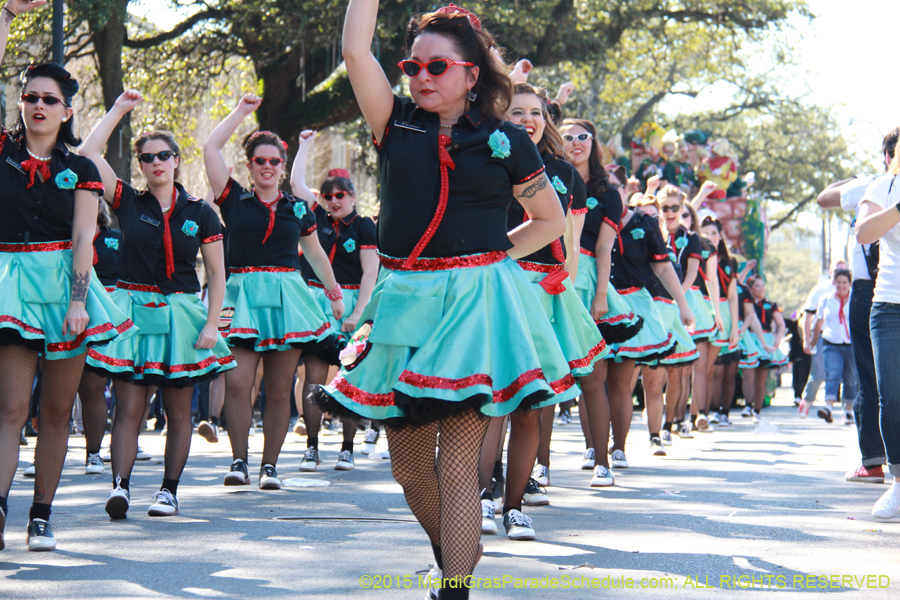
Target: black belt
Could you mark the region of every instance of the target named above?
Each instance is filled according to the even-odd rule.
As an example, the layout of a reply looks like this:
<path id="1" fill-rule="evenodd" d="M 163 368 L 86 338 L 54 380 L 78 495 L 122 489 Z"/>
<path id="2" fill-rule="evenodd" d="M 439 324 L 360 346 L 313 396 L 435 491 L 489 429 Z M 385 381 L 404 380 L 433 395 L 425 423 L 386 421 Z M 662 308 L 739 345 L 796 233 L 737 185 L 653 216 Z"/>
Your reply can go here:
<path id="1" fill-rule="evenodd" d="M 853 281 L 852 286 L 852 290 L 861 289 L 874 289 L 875 284 L 872 280 L 868 279 L 858 279 Z"/>

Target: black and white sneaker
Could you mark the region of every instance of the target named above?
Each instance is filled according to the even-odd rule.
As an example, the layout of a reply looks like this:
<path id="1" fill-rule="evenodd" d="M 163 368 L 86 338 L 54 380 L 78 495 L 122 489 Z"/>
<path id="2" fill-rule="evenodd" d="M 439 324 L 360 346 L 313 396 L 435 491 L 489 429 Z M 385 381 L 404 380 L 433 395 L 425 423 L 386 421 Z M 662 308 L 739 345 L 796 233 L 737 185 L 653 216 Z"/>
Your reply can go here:
<path id="1" fill-rule="evenodd" d="M 541 506 L 550 504 L 545 488 L 536 482 L 533 478 L 530 477 L 525 489 L 522 500 L 523 505 L 530 506 Z"/>
<path id="2" fill-rule="evenodd" d="M 349 471 L 354 469 L 354 462 L 353 455 L 352 451 L 345 450 L 339 453 L 339 459 L 335 467 L 335 470 Z"/>
<path id="3" fill-rule="evenodd" d="M 116 487 L 110 493 L 105 505 L 105 509 L 111 519 L 125 519 L 130 505 L 130 494 L 128 490 L 125 490 L 120 487 L 121 477 L 116 477 Z"/>
<path id="4" fill-rule="evenodd" d="M 223 482 L 225 486 L 232 486 L 249 485 L 250 481 L 249 474 L 249 468 L 246 462 L 242 459 L 235 459 L 231 465 L 229 473 L 226 474 Z"/>
<path id="5" fill-rule="evenodd" d="M 85 474 L 102 474 L 105 470 L 105 466 L 101 456 L 98 452 L 97 454 L 89 454 L 86 459 L 85 466 Z"/>
<path id="6" fill-rule="evenodd" d="M 493 501 L 486 499 L 481 499 L 482 513 L 482 518 L 481 533 L 484 535 L 496 535 L 498 531 L 495 519 L 495 511 Z"/>
<path id="7" fill-rule="evenodd" d="M 671 431 L 663 430 L 660 435 L 661 444 L 664 446 L 672 446 L 672 436 Z"/>
<path id="8" fill-rule="evenodd" d="M 592 448 L 587 448 L 583 454 L 581 466 L 581 470 L 593 470 L 595 463 L 595 450 Z"/>
<path id="9" fill-rule="evenodd" d="M 214 424 L 204 420 L 199 423 L 197 430 L 198 434 L 210 443 L 216 443 L 219 441 L 218 436 L 218 427 Z"/>
<path id="10" fill-rule="evenodd" d="M 46 520 L 34 518 L 30 520 L 27 527 L 28 551 L 48 551 L 56 549 L 56 542 L 52 531 L 52 527 Z"/>
<path id="11" fill-rule="evenodd" d="M 24 477 L 34 478 L 36 474 L 36 468 L 35 463 L 30 463 L 23 472 Z"/>
<path id="12" fill-rule="evenodd" d="M 154 494 L 154 503 L 148 508 L 148 516 L 172 516 L 177 515 L 179 511 L 178 506 L 178 500 L 172 493 L 165 489 Z"/>
<path id="13" fill-rule="evenodd" d="M 546 466 L 540 464 L 536 464 L 532 471 L 532 478 L 539 484 L 545 486 L 549 486 L 549 468 Z"/>
<path id="14" fill-rule="evenodd" d="M 531 525 L 533 520 L 518 510 L 512 509 L 503 515 L 503 524 L 509 539 L 514 540 L 535 540 L 535 532 Z"/>
<path id="15" fill-rule="evenodd" d="M 652 456 L 666 456 L 667 454 L 666 450 L 664 449 L 660 438 L 653 436 L 650 441 L 650 452 Z"/>
<path id="16" fill-rule="evenodd" d="M 259 489 L 266 490 L 278 490 L 282 489 L 282 483 L 278 476 L 274 465 L 266 464 L 261 466 L 259 474 Z"/>
<path id="17" fill-rule="evenodd" d="M 492 479 L 492 494 L 495 511 L 500 511 L 502 508 L 504 496 L 505 480 Z"/>
<path id="18" fill-rule="evenodd" d="M 366 432 L 364 441 L 361 448 L 361 454 L 368 455 L 374 452 L 379 438 L 379 430 L 369 429 Z"/>
<path id="19" fill-rule="evenodd" d="M 152 459 L 151 455 L 143 450 L 138 445 L 135 460 L 138 461 L 147 461 Z"/>
<path id="20" fill-rule="evenodd" d="M 319 453 L 316 447 L 309 447 L 306 451 L 299 467 L 299 471 L 304 472 L 313 472 L 317 470 L 317 466 L 321 463 Z"/>

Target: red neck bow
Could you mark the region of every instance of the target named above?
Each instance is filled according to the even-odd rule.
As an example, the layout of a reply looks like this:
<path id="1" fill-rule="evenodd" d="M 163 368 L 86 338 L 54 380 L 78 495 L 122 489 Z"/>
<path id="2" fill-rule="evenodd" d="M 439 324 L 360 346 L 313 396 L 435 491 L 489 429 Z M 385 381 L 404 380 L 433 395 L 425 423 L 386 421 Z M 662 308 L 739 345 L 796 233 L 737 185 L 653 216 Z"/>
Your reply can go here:
<path id="1" fill-rule="evenodd" d="M 20 164 L 26 171 L 29 177 L 29 181 L 25 188 L 31 188 L 35 181 L 36 172 L 40 172 L 42 177 L 45 182 L 50 180 L 51 174 L 49 163 L 51 161 L 41 161 L 36 158 L 32 157 L 24 161 Z"/>

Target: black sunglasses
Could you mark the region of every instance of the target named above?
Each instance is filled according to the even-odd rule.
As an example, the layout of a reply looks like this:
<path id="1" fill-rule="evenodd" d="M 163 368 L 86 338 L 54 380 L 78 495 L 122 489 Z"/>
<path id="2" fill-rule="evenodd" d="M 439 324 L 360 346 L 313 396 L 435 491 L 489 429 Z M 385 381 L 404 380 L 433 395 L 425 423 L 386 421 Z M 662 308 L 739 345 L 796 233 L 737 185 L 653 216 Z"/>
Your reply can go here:
<path id="1" fill-rule="evenodd" d="M 680 206 L 662 206 L 662 212 L 666 213 L 671 212 L 677 212 L 681 210 L 683 208 Z"/>
<path id="2" fill-rule="evenodd" d="M 271 158 L 267 159 L 263 157 L 254 157 L 253 161 L 260 166 L 264 166 L 268 162 L 272 166 L 277 166 L 282 163 L 282 158 Z"/>
<path id="3" fill-rule="evenodd" d="M 29 104 L 36 105 L 40 100 L 47 106 L 54 106 L 61 103 L 67 106 L 63 100 L 55 96 L 49 95 L 42 96 L 35 94 L 22 93 L 21 100 Z"/>
<path id="4" fill-rule="evenodd" d="M 691 217 L 691 215 L 688 211 L 687 213 L 682 213 L 681 218 L 686 219 Z"/>
<path id="5" fill-rule="evenodd" d="M 142 163 L 149 164 L 154 163 L 154 159 L 158 158 L 162 163 L 177 155 L 175 152 L 168 150 L 155 153 L 142 153 L 137 156 Z"/>
<path id="6" fill-rule="evenodd" d="M 339 200 L 343 199 L 346 195 L 350 194 L 347 192 L 341 191 L 333 194 L 322 194 L 323 199 L 326 201 L 331 201 L 333 198 Z"/>

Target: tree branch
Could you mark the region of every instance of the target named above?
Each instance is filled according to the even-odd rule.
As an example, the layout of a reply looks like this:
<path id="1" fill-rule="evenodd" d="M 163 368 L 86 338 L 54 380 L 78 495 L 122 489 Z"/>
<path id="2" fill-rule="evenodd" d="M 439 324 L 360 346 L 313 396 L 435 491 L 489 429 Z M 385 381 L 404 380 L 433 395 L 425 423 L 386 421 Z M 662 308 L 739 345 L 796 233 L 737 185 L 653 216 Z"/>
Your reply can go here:
<path id="1" fill-rule="evenodd" d="M 774 225 L 770 226 L 770 231 L 773 231 L 788 221 L 806 205 L 817 197 L 817 194 L 812 194 L 804 199 L 793 207 L 786 215 L 777 221 Z"/>
<path id="2" fill-rule="evenodd" d="M 126 38 L 123 45 L 128 48 L 143 49 L 151 48 L 179 37 L 200 22 L 207 20 L 224 18 L 233 15 L 234 11 L 230 9 L 208 9 L 194 14 L 184 21 L 176 26 L 170 31 L 162 33 L 152 37 L 134 40 Z"/>

